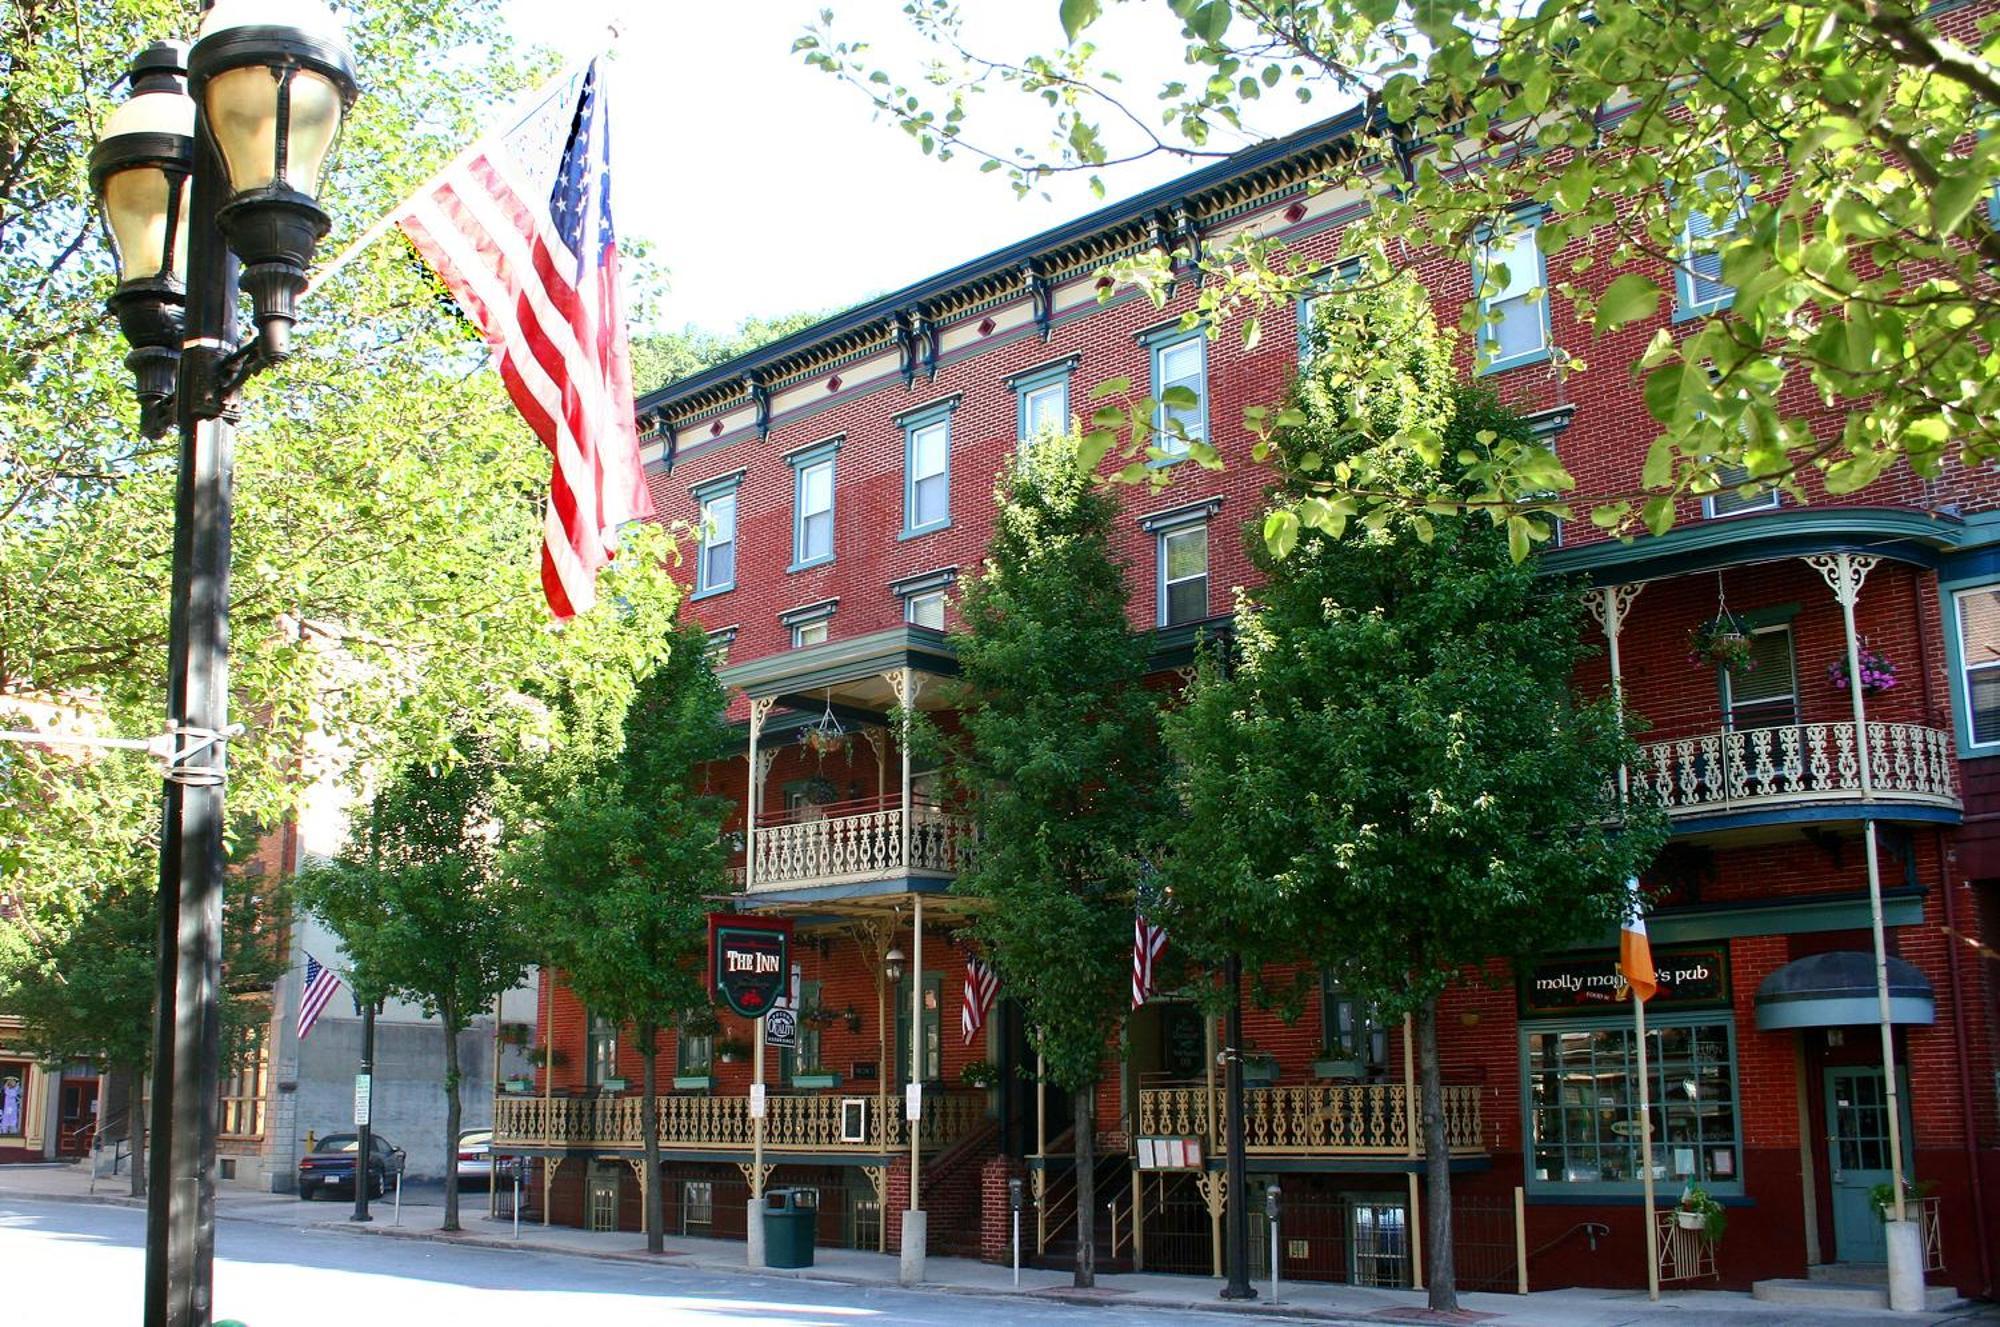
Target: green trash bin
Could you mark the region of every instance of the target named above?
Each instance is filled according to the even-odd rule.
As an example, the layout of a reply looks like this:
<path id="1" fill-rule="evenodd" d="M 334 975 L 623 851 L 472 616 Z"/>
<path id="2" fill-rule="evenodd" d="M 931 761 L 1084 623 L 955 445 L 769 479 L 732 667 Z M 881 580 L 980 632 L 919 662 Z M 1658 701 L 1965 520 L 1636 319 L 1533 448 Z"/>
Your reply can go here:
<path id="1" fill-rule="evenodd" d="M 817 1214 L 817 1192 L 810 1189 L 779 1188 L 767 1191 L 764 1212 L 766 1265 L 775 1268 L 801 1268 L 814 1266 L 814 1239 Z"/>

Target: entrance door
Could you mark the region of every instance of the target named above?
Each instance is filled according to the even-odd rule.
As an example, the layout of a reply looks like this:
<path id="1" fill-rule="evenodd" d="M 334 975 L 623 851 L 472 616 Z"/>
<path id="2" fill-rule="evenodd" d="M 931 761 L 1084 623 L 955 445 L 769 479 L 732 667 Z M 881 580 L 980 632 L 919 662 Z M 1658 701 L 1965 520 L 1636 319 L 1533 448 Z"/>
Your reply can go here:
<path id="1" fill-rule="evenodd" d="M 1839 1067 L 1825 1070 L 1827 1127 L 1836 1261 L 1855 1263 L 1885 1263 L 1886 1245 L 1882 1223 L 1869 1202 L 1869 1189 L 1891 1180 L 1887 1095 L 1881 1068 Z M 1906 1159 L 1910 1155 L 1906 1084 L 1901 1132 Z"/>
<path id="2" fill-rule="evenodd" d="M 87 1155 L 96 1129 L 98 1108 L 98 1081 L 94 1078 L 82 1079 L 64 1078 L 61 1084 L 60 1107 L 60 1127 L 58 1135 L 58 1155 L 77 1157 Z"/>

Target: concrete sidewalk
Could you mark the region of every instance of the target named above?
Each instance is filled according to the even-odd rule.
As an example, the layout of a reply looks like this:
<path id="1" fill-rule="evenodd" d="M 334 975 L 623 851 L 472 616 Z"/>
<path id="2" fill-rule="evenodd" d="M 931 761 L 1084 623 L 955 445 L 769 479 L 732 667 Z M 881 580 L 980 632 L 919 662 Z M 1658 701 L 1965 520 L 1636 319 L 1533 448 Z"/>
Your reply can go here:
<path id="1" fill-rule="evenodd" d="M 1153 1308 L 1180 1313 L 1230 1313 L 1266 1318 L 1356 1323 L 1429 1322 L 1493 1323 L 1500 1327 L 1630 1327 L 1700 1322 L 1700 1327 L 1804 1327 L 1808 1324 L 1837 1324 L 1841 1327 L 1913 1327 L 1920 1324 L 1979 1322 L 2000 1325 L 2000 1307 L 1968 1304 L 1944 1312 L 1902 1315 L 1873 1311 L 1766 1304 L 1738 1292 L 1688 1290 L 1668 1292 L 1654 1305 L 1642 1291 L 1562 1290 L 1521 1295 L 1461 1294 L 1462 1315 L 1442 1319 L 1426 1312 L 1422 1292 L 1311 1283 L 1282 1283 L 1274 1306 L 1268 1280 L 1258 1285 L 1259 1300 L 1235 1305 L 1216 1298 L 1221 1283 L 1211 1278 L 1148 1273 L 1100 1274 L 1094 1291 L 1073 1290 L 1069 1272 L 1022 1268 L 1017 1289 L 1011 1269 L 961 1258 L 931 1257 L 927 1264 L 926 1289 L 989 1298 L 1028 1294 L 1044 1299 Z M 377 1202 L 373 1224 L 349 1223 L 351 1203 L 301 1200 L 219 1185 L 217 1216 L 329 1233 L 432 1241 L 461 1246 L 635 1262 L 714 1273 L 749 1273 L 741 1242 L 673 1236 L 662 1259 L 647 1254 L 642 1234 L 596 1233 L 523 1221 L 517 1239 L 510 1220 L 489 1218 L 486 1192 L 474 1189 L 462 1195 L 463 1232 L 440 1232 L 441 1185 L 405 1193 L 401 1226 L 392 1223 L 392 1203 Z M 9 1198 L 139 1204 L 124 1193 L 128 1183 L 99 1180 L 93 1196 L 85 1168 L 73 1165 L 0 1167 L 0 1203 Z M 881 1288 L 897 1285 L 897 1256 L 822 1247 L 810 1269 L 761 1269 L 758 1274 Z"/>

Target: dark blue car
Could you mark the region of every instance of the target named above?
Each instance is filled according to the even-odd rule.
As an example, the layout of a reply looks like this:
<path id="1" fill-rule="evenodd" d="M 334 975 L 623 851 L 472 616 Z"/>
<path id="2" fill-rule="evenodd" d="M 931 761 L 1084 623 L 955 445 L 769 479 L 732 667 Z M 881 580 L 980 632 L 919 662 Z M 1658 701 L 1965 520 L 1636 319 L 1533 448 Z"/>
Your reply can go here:
<path id="1" fill-rule="evenodd" d="M 353 1132 L 328 1135 L 318 1140 L 313 1150 L 300 1160 L 298 1174 L 298 1192 L 302 1200 L 312 1200 L 321 1189 L 344 1190 L 350 1198 L 354 1192 L 359 1139 Z M 382 1196 L 393 1176 L 401 1172 L 406 1155 L 379 1135 L 373 1135 L 368 1168 L 370 1198 Z"/>

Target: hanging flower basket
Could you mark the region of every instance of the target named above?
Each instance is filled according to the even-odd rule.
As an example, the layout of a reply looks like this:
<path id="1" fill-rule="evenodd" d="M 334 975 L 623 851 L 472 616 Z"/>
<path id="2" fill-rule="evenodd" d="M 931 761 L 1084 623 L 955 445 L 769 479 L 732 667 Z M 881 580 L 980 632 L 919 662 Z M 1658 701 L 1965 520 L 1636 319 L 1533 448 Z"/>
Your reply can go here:
<path id="1" fill-rule="evenodd" d="M 848 744 L 848 734 L 814 727 L 803 730 L 801 736 L 801 743 L 816 755 L 824 756 L 844 751 Z"/>
<path id="2" fill-rule="evenodd" d="M 1752 653 L 1752 633 L 1747 623 L 1735 615 L 1725 611 L 1712 619 L 1695 627 L 1689 634 L 1689 662 L 1698 666 L 1705 664 L 1721 668 L 1732 673 L 1754 672 L 1755 663 Z"/>
<path id="3" fill-rule="evenodd" d="M 1894 663 L 1878 652 L 1864 646 L 1858 650 L 1860 671 L 1864 694 L 1875 694 L 1892 689 L 1897 685 L 1897 669 Z M 1827 667 L 1826 675 L 1833 688 L 1844 691 L 1849 687 L 1848 659 L 1844 654 Z"/>
<path id="4" fill-rule="evenodd" d="M 804 793 L 806 801 L 813 805 L 822 806 L 831 804 L 839 800 L 839 790 L 831 780 L 823 776 L 815 776 L 805 784 Z"/>

